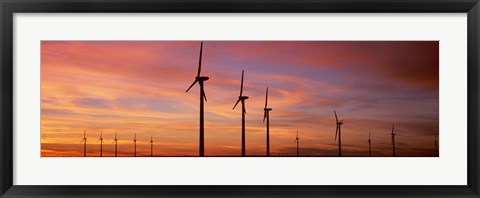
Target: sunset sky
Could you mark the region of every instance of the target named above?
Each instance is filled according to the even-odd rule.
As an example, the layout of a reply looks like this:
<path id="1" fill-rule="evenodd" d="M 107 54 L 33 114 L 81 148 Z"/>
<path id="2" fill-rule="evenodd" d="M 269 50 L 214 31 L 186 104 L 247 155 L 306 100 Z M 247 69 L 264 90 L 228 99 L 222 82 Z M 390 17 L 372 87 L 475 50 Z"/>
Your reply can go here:
<path id="1" fill-rule="evenodd" d="M 362 42 L 348 41 L 206 41 L 203 45 L 202 75 L 210 77 L 205 83 L 205 89 L 208 100 L 205 104 L 205 156 L 241 156 L 241 108 L 232 109 L 239 96 L 241 73 L 245 69 L 244 94 L 250 97 L 246 102 L 246 154 L 252 156 L 266 155 L 266 124 L 262 122 L 266 87 L 269 86 L 270 128 L 270 151 L 272 156 L 296 156 L 295 134 L 298 129 L 300 137 L 300 156 L 338 156 L 338 144 L 335 140 L 335 126 L 334 108 L 344 123 L 342 127 L 342 156 L 368 156 L 368 133 L 372 138 L 372 156 L 392 156 L 390 131 L 394 122 L 396 130 L 396 156 L 436 156 L 434 140 L 439 130 L 439 43 L 435 41 Z M 87 156 L 98 156 L 100 146 L 97 142 L 102 130 L 104 139 L 103 156 L 112 156 L 114 149 L 114 133 L 118 130 L 119 146 L 119 156 L 133 156 L 133 135 L 137 133 L 137 156 L 150 156 L 149 136 L 154 135 L 154 156 L 198 156 L 199 89 L 198 84 L 187 93 L 185 91 L 195 79 L 199 59 L 200 41 L 41 41 L 41 128 L 42 156 L 83 156 L 83 146 L 81 142 L 84 129 L 88 137 Z"/>

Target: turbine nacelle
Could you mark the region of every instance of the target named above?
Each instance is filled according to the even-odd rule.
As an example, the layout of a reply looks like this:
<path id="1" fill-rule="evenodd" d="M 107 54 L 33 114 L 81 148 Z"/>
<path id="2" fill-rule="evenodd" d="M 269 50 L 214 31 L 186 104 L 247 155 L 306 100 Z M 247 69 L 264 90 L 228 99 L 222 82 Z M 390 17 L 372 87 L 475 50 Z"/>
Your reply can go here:
<path id="1" fill-rule="evenodd" d="M 264 108 L 264 111 L 271 111 L 273 109 L 271 108 Z"/>
<path id="2" fill-rule="evenodd" d="M 198 76 L 194 79 L 196 79 L 196 81 L 205 81 L 209 80 L 209 77 L 205 76 Z"/>
<path id="3" fill-rule="evenodd" d="M 238 96 L 239 100 L 245 100 L 249 98 L 248 96 L 239 96 L 239 98 Z"/>

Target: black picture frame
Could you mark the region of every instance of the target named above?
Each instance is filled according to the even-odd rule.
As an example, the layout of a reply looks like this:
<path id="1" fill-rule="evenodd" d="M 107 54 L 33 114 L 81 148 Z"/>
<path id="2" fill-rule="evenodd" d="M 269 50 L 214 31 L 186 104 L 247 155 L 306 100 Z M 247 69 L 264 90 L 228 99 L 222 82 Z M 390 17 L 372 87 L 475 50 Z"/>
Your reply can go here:
<path id="1" fill-rule="evenodd" d="M 342 0 L 228 0 L 113 0 L 0 0 L 1 16 L 1 52 L 0 56 L 1 64 L 1 103 L 0 110 L 1 114 L 0 159 L 0 191 L 1 197 L 151 197 L 155 196 L 162 197 L 297 197 L 457 197 L 480 197 L 479 188 L 479 137 L 478 133 L 479 95 L 479 56 L 480 36 L 479 32 L 480 22 L 480 0 Z M 320 12 L 335 13 L 417 13 L 467 13 L 468 39 L 468 152 L 468 184 L 464 186 L 310 186 L 176 186 L 31 186 L 13 185 L 13 118 L 13 13 L 135 13 L 139 12 L 196 13 L 202 12 L 217 13 L 312 13 Z"/>

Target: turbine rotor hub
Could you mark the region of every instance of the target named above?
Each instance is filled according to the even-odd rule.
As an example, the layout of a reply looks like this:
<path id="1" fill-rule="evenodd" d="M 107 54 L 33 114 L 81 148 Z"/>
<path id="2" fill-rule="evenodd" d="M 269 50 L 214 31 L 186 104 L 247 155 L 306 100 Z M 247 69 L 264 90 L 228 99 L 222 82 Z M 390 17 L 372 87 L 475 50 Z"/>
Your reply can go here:
<path id="1" fill-rule="evenodd" d="M 247 96 L 240 96 L 238 97 L 240 100 L 244 100 L 250 98 Z"/>

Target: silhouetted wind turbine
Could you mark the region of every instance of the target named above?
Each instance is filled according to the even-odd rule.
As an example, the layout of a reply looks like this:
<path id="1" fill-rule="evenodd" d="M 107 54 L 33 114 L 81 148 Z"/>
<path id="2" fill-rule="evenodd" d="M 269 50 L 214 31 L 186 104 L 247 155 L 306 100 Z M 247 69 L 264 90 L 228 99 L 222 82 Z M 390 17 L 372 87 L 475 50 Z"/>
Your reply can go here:
<path id="1" fill-rule="evenodd" d="M 397 156 L 395 154 L 395 137 L 396 133 L 394 133 L 394 123 L 392 126 L 391 136 L 392 140 L 391 138 L 393 151 L 392 154 L 393 152 L 393 157 Z"/>
<path id="2" fill-rule="evenodd" d="M 103 140 L 103 133 L 101 130 L 101 134 L 99 140 L 96 141 L 99 142 L 100 140 L 100 157 L 102 157 L 103 151 L 102 150 L 104 141 Z"/>
<path id="3" fill-rule="evenodd" d="M 270 152 L 269 137 L 269 112 L 273 109 L 271 108 L 267 108 L 268 94 L 268 86 L 266 89 L 266 95 L 264 111 L 264 115 L 263 122 L 267 121 L 266 126 L 266 134 L 267 132 L 266 141 L 266 148 L 267 156 L 270 156 Z"/>
<path id="4" fill-rule="evenodd" d="M 437 135 L 435 135 L 435 152 L 436 156 L 439 156 L 439 152 L 438 145 Z"/>
<path id="5" fill-rule="evenodd" d="M 134 157 L 136 157 L 136 143 L 137 141 L 136 136 L 136 132 L 134 135 Z"/>
<path id="6" fill-rule="evenodd" d="M 372 156 L 371 153 L 371 137 L 369 132 L 369 137 L 368 141 L 369 147 L 369 156 L 371 157 Z"/>
<path id="7" fill-rule="evenodd" d="M 240 93 L 238 97 L 238 99 L 233 108 L 234 109 L 241 100 L 242 106 L 242 156 L 245 156 L 245 116 L 246 112 L 245 105 L 245 100 L 249 98 L 248 96 L 244 96 L 242 95 L 243 91 L 243 84 L 244 70 L 242 70 L 241 86 Z"/>
<path id="8" fill-rule="evenodd" d="M 335 109 L 334 112 L 336 120 L 336 126 L 335 141 L 337 138 L 337 132 L 338 134 L 338 144 L 339 154 L 340 158 L 342 156 L 341 153 L 341 125 L 343 124 L 343 120 L 340 120 L 339 122 Z"/>
<path id="9" fill-rule="evenodd" d="M 198 69 L 197 75 L 195 78 L 195 80 L 191 85 L 186 91 L 187 93 L 198 81 L 200 88 L 200 125 L 199 129 L 200 133 L 199 148 L 199 156 L 204 156 L 204 103 L 203 98 L 206 102 L 207 100 L 206 95 L 204 91 L 204 84 L 202 84 L 210 78 L 206 76 L 200 76 L 202 59 L 203 42 L 201 42 L 200 55 Z"/>
<path id="10" fill-rule="evenodd" d="M 153 139 L 153 135 L 151 135 L 151 141 L 150 139 L 151 149 L 151 157 L 153 157 L 153 141 L 154 143 Z"/>
<path id="11" fill-rule="evenodd" d="M 113 142 L 111 143 L 115 143 L 115 157 L 117 157 L 117 145 L 118 141 L 117 136 L 117 132 L 115 132 L 115 138 Z"/>
<path id="12" fill-rule="evenodd" d="M 299 140 L 300 138 L 298 136 L 298 131 L 297 129 L 296 140 L 295 138 L 297 149 L 296 147 L 297 151 L 297 158 L 299 155 Z"/>
<path id="13" fill-rule="evenodd" d="M 87 143 L 86 132 L 84 129 L 84 137 L 80 143 L 82 143 L 83 141 L 84 145 L 84 157 L 86 157 L 86 145 Z"/>

